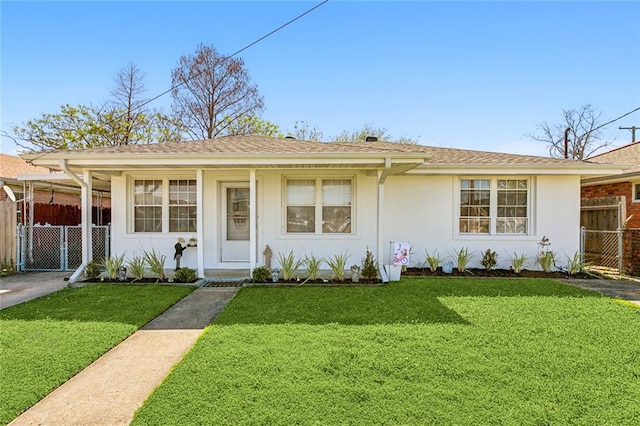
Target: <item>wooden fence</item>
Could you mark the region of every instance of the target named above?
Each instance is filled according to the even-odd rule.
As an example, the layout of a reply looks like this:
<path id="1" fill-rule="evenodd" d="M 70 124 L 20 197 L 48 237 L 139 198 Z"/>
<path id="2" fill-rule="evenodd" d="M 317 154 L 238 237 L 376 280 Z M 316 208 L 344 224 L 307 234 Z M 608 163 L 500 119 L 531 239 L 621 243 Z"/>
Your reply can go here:
<path id="1" fill-rule="evenodd" d="M 581 226 L 588 230 L 597 231 L 614 231 L 624 226 L 624 222 L 626 218 L 626 196 L 594 198 L 593 199 L 585 198 L 581 199 Z"/>
<path id="2" fill-rule="evenodd" d="M 0 201 L 0 269 L 8 268 L 16 265 L 16 240 L 17 218 L 17 210 L 16 203 L 8 199 Z"/>

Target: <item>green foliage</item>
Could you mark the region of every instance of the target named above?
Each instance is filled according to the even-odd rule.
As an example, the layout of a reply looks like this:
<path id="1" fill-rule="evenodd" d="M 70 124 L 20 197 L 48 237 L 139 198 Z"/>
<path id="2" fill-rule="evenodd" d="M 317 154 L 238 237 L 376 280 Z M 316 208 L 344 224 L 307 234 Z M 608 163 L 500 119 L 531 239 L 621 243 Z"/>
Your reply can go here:
<path id="1" fill-rule="evenodd" d="M 481 262 L 480 262 L 484 268 L 485 267 L 486 270 L 490 270 L 497 265 L 497 260 L 498 254 L 494 251 L 489 250 L 491 249 L 487 249 L 484 253 Z"/>
<path id="2" fill-rule="evenodd" d="M 582 259 L 579 251 L 576 251 L 571 259 L 567 255 L 567 271 L 570 275 L 574 275 L 584 270 L 586 266 L 585 262 Z"/>
<path id="3" fill-rule="evenodd" d="M 466 247 L 462 247 L 459 251 L 454 250 L 456 262 L 456 266 L 458 271 L 462 272 L 466 271 L 467 267 L 473 256 Z"/>
<path id="4" fill-rule="evenodd" d="M 374 257 L 372 252 L 367 248 L 365 256 L 362 262 L 362 270 L 361 274 L 363 278 L 368 279 L 373 279 L 377 278 L 378 272 L 377 262 Z"/>
<path id="5" fill-rule="evenodd" d="M 326 262 L 329 266 L 333 273 L 335 279 L 339 281 L 344 281 L 345 277 L 345 273 L 347 262 L 350 256 L 347 252 L 337 254 L 327 259 Z"/>
<path id="6" fill-rule="evenodd" d="M 301 259 L 297 259 L 294 255 L 292 250 L 288 254 L 278 253 L 278 260 L 280 268 L 282 272 L 283 278 L 285 281 L 294 278 L 298 270 L 303 264 L 304 261 Z"/>
<path id="7" fill-rule="evenodd" d="M 400 282 L 378 287 L 313 287 L 245 288 L 239 293 L 135 415 L 132 425 L 173 424 L 401 425 L 598 424 L 631 424 L 638 415 L 637 361 L 637 332 L 640 326 L 638 311 L 601 296 L 550 280 L 445 278 L 439 279 L 405 278 Z M 211 404 L 211 395 L 216 395 L 215 404 Z"/>
<path id="8" fill-rule="evenodd" d="M 311 256 L 305 257 L 304 264 L 306 268 L 308 276 L 310 280 L 315 280 L 319 278 L 319 273 L 321 266 L 325 259 L 321 257 L 317 257 L 312 254 Z"/>
<path id="9" fill-rule="evenodd" d="M 329 139 L 333 142 L 365 142 L 368 136 L 377 137 L 379 142 L 393 142 L 409 144 L 417 144 L 416 140 L 412 138 L 404 136 L 399 138 L 395 138 L 390 134 L 386 128 L 380 127 L 377 128 L 370 124 L 364 124 L 362 128 L 352 131 L 348 130 L 344 130 L 340 133 Z"/>
<path id="10" fill-rule="evenodd" d="M 511 267 L 515 273 L 520 273 L 523 268 L 526 264 L 527 262 L 527 258 L 525 254 L 520 254 L 514 253 L 512 257 L 510 259 L 510 263 Z"/>
<path id="11" fill-rule="evenodd" d="M 431 255 L 425 248 L 425 260 L 426 262 L 429 266 L 431 272 L 436 272 L 440 264 L 444 259 L 439 253 L 436 249 Z"/>
<path id="12" fill-rule="evenodd" d="M 225 130 L 225 135 L 259 135 L 271 137 L 283 137 L 283 136 L 278 125 L 263 119 L 255 115 L 244 115 L 238 119 L 234 120 L 227 116 L 225 116 L 223 120 L 231 122 Z"/>
<path id="13" fill-rule="evenodd" d="M 133 282 L 143 279 L 146 268 L 146 262 L 144 256 L 135 256 L 127 263 L 128 271 L 134 278 Z"/>
<path id="14" fill-rule="evenodd" d="M 143 256 L 145 261 L 148 266 L 150 271 L 154 274 L 159 281 L 164 281 L 166 277 L 165 276 L 165 267 L 166 255 L 161 255 L 156 252 L 153 248 L 150 252 L 145 250 Z"/>
<path id="15" fill-rule="evenodd" d="M 98 284 L 74 289 L 66 288 L 58 292 L 7 308 L 0 311 L 0 347 L 2 351 L 2 373 L 0 379 L 0 424 L 7 424 L 17 416 L 122 341 L 132 333 L 190 293 L 194 288 L 185 286 L 127 285 L 110 285 Z"/>
<path id="16" fill-rule="evenodd" d="M 198 278 L 196 270 L 191 268 L 183 267 L 175 271 L 174 278 L 174 282 L 187 283 L 192 283 L 198 280 Z"/>
<path id="17" fill-rule="evenodd" d="M 556 259 L 556 254 L 552 251 L 547 251 L 538 253 L 538 257 L 536 260 L 536 264 L 540 265 L 541 269 L 545 272 L 550 272 L 552 267 L 555 265 Z"/>
<path id="18" fill-rule="evenodd" d="M 270 269 L 265 266 L 258 266 L 252 270 L 252 282 L 257 283 L 259 283 L 271 281 L 272 273 Z"/>
<path id="19" fill-rule="evenodd" d="M 112 256 L 104 258 L 103 264 L 109 278 L 109 279 L 114 280 L 118 278 L 118 274 L 119 270 L 124 264 L 124 254 L 118 256 Z"/>
<path id="20" fill-rule="evenodd" d="M 84 270 L 84 275 L 87 280 L 92 281 L 96 280 L 100 275 L 102 269 L 102 265 L 96 262 L 89 262 L 86 266 Z"/>

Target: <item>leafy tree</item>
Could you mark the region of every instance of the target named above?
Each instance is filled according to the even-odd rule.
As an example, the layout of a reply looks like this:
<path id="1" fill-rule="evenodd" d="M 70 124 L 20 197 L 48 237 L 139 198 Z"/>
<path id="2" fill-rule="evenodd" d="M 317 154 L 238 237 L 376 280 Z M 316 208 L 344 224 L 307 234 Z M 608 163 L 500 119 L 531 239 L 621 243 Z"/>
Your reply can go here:
<path id="1" fill-rule="evenodd" d="M 241 59 L 221 56 L 213 46 L 200 44 L 194 55 L 182 56 L 179 60 L 179 66 L 172 71 L 173 114 L 182 122 L 188 136 L 194 139 L 209 139 L 223 134 L 231 124 L 245 116 L 258 115 L 264 108 L 263 98 L 259 95 L 257 86 L 250 84 L 250 77 Z"/>
<path id="2" fill-rule="evenodd" d="M 161 112 L 145 107 L 145 101 L 140 98 L 144 90 L 143 75 L 136 65 L 130 65 L 117 73 L 114 87 L 111 92 L 112 98 L 99 107 L 82 105 L 74 106 L 68 104 L 62 105 L 59 113 L 46 113 L 19 126 L 15 125 L 11 129 L 13 133 L 3 132 L 3 136 L 9 137 L 19 146 L 30 151 L 53 149 L 78 149 L 105 146 L 136 144 L 144 144 L 160 141 L 179 140 L 181 131 L 175 121 Z"/>
<path id="3" fill-rule="evenodd" d="M 229 126 L 225 129 L 224 134 L 229 135 L 259 135 L 273 137 L 282 137 L 282 134 L 278 125 L 262 119 L 254 115 L 247 115 L 230 122 Z"/>
<path id="4" fill-rule="evenodd" d="M 603 139 L 601 131 L 599 127 L 601 113 L 595 110 L 589 103 L 577 109 L 563 110 L 563 114 L 564 122 L 559 124 L 551 125 L 545 122 L 538 126 L 538 133 L 527 135 L 533 140 L 544 143 L 548 146 L 550 156 L 555 157 L 565 157 L 565 132 L 567 132 L 568 141 L 567 158 L 578 160 L 582 160 L 590 156 L 600 149 L 611 145 L 612 141 Z"/>
<path id="5" fill-rule="evenodd" d="M 367 136 L 377 137 L 379 142 L 394 142 L 410 144 L 415 144 L 418 142 L 413 139 L 408 137 L 404 137 L 394 140 L 393 136 L 391 136 L 386 128 L 376 128 L 369 124 L 365 124 L 361 129 L 353 131 L 343 130 L 342 132 L 330 139 L 333 142 L 365 142 Z"/>

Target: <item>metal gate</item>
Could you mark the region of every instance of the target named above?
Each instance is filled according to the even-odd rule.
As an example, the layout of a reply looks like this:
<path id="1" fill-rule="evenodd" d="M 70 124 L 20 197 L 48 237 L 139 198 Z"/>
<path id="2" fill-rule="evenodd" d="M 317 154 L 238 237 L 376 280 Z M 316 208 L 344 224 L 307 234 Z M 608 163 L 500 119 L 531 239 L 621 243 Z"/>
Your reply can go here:
<path id="1" fill-rule="evenodd" d="M 622 241 L 622 230 L 611 231 L 589 230 L 583 227 L 581 229 L 581 252 L 583 261 L 588 265 L 613 269 L 617 270 L 618 275 L 622 270 L 622 259 L 623 261 L 622 250 L 623 246 Z"/>
<path id="2" fill-rule="evenodd" d="M 82 226 L 62 226 L 40 225 L 28 226 L 18 225 L 17 234 L 17 269 L 21 271 L 64 271 L 77 269 L 82 264 Z M 92 243 L 93 261 L 100 262 L 110 254 L 110 231 L 108 226 L 92 226 Z"/>

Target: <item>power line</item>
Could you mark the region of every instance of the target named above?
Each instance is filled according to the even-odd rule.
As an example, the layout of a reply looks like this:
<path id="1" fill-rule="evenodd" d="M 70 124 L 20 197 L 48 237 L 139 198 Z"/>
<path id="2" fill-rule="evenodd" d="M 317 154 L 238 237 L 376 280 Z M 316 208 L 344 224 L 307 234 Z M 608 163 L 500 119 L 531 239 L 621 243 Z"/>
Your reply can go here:
<path id="1" fill-rule="evenodd" d="M 579 139 L 583 138 L 587 135 L 606 126 L 627 116 L 635 112 L 640 110 L 640 107 L 638 107 L 626 113 L 601 125 L 598 126 L 584 133 Z"/>
<path id="2" fill-rule="evenodd" d="M 295 17 L 277 28 L 240 49 L 228 56 L 223 58 L 222 63 L 234 57 L 258 43 L 269 37 L 279 31 L 308 14 L 328 2 L 330 0 L 325 0 L 320 3 Z M 142 103 L 132 110 L 138 109 L 152 102 L 179 87 L 185 84 L 189 81 L 201 75 L 204 71 L 202 71 L 182 81 L 156 96 Z"/>
<path id="3" fill-rule="evenodd" d="M 232 58 L 281 30 L 327 3 L 330 0 L 324 0 L 316 5 L 286 22 L 275 29 L 246 45 L 232 54 L 223 58 L 222 59 L 222 63 Z M 143 107 L 154 101 L 202 74 L 204 70 L 184 80 L 165 91 L 147 100 L 136 106 L 129 111 L 118 116 L 109 121 L 109 124 L 113 124 L 124 117 L 129 113 L 138 110 Z M 80 138 L 76 137 L 69 142 L 76 142 Z M 45 155 L 48 151 L 44 151 L 42 155 Z"/>

